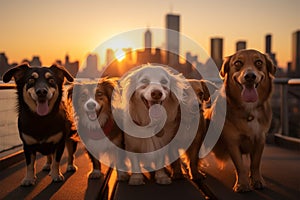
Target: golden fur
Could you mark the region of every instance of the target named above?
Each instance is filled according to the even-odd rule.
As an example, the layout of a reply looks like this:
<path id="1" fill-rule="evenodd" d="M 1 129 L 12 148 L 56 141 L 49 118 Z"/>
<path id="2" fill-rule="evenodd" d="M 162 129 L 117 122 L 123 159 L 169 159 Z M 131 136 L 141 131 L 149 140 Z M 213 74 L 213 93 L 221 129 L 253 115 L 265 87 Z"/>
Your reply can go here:
<path id="1" fill-rule="evenodd" d="M 260 169 L 260 163 L 265 141 L 265 136 L 270 126 L 272 115 L 270 103 L 270 99 L 272 91 L 272 82 L 276 69 L 271 60 L 265 55 L 255 50 L 242 50 L 229 57 L 225 60 L 220 71 L 220 75 L 224 81 L 223 86 L 218 97 L 211 108 L 205 114 L 209 120 L 215 120 L 212 114 L 212 110 L 220 114 L 226 115 L 225 122 L 221 135 L 213 150 L 216 157 L 221 160 L 225 160 L 230 156 L 236 168 L 236 182 L 233 188 L 234 192 L 245 192 L 253 189 L 262 189 L 265 185 Z M 249 182 L 248 171 L 244 165 L 242 157 L 243 154 L 250 154 L 250 180 Z M 226 97 L 227 105 L 226 113 L 225 109 L 218 106 L 218 102 Z"/>
<path id="2" fill-rule="evenodd" d="M 136 125 L 144 127 L 143 131 L 137 133 L 143 135 L 151 121 L 149 114 L 150 107 L 154 105 L 159 105 L 163 106 L 166 112 L 167 116 L 166 122 L 160 132 L 150 137 L 134 137 L 128 133 L 124 134 L 125 147 L 127 151 L 138 153 L 144 153 L 156 151 L 169 143 L 174 137 L 179 126 L 178 115 L 179 104 L 183 99 L 183 91 L 186 87 L 183 76 L 181 74 L 175 75 L 167 68 L 160 66 L 146 65 L 129 73 L 122 79 L 120 83 L 122 90 L 122 95 L 123 99 L 122 101 L 125 112 L 128 111 L 133 121 Z M 162 168 L 155 171 L 155 178 L 157 183 L 162 184 L 170 184 L 171 180 Z M 132 174 L 129 180 L 129 184 L 134 185 L 144 184 L 142 173 L 132 173 Z M 140 171 L 140 160 L 132 158 L 131 163 L 133 171 Z M 158 158 L 156 158 L 156 164 L 165 162 L 165 155 L 162 155 Z"/>

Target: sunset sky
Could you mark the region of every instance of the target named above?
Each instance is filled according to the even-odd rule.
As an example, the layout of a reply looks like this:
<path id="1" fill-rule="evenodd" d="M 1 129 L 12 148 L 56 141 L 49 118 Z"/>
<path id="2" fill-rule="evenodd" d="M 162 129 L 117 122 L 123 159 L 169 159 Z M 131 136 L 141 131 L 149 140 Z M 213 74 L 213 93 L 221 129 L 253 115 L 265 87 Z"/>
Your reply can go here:
<path id="1" fill-rule="evenodd" d="M 124 32 L 146 27 L 165 28 L 165 15 L 170 12 L 181 15 L 181 33 L 195 41 L 210 54 L 210 37 L 224 37 L 224 57 L 234 53 L 237 40 L 247 40 L 247 48 L 254 48 L 265 52 L 265 34 L 272 33 L 272 51 L 276 53 L 279 66 L 285 67 L 287 62 L 291 60 L 291 34 L 300 29 L 300 0 L 253 0 L 249 1 L 231 0 L 206 0 L 150 0 L 146 1 L 138 0 L 45 0 L 0 0 L 0 52 L 5 52 L 9 59 L 9 63 L 20 62 L 25 58 L 31 60 L 32 56 L 39 55 L 43 65 L 49 65 L 58 59 L 64 60 L 64 56 L 68 53 L 71 61 L 78 60 L 82 62 L 89 52 L 113 36 Z M 164 37 L 154 42 L 154 46 L 163 47 Z M 140 35 L 136 42 L 142 44 L 144 36 Z"/>

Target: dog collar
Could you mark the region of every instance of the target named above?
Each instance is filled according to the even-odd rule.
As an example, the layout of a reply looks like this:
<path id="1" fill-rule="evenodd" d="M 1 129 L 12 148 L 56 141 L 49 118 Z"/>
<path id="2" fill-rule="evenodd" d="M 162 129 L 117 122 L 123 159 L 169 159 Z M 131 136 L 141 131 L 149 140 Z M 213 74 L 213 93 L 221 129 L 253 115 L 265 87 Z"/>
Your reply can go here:
<path id="1" fill-rule="evenodd" d="M 108 119 L 103 128 L 102 128 L 105 135 L 108 136 L 111 131 L 112 131 L 114 124 L 114 123 L 113 119 L 109 118 L 111 119 Z"/>

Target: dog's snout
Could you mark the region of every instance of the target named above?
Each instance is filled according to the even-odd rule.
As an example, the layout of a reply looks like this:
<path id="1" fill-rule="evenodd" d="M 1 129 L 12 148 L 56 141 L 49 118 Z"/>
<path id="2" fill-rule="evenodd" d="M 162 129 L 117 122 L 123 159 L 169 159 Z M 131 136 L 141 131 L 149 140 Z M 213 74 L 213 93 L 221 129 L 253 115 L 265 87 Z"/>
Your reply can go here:
<path id="1" fill-rule="evenodd" d="M 151 93 L 151 97 L 156 100 L 157 100 L 161 99 L 162 95 L 163 95 L 161 91 L 159 90 L 153 90 Z"/>
<path id="2" fill-rule="evenodd" d="M 93 110 L 97 107 L 96 106 L 95 102 L 88 102 L 87 105 L 86 105 L 89 110 Z"/>
<path id="3" fill-rule="evenodd" d="M 255 80 L 256 78 L 256 74 L 253 72 L 248 72 L 244 75 L 244 79 L 248 82 L 256 81 Z"/>
<path id="4" fill-rule="evenodd" d="M 37 88 L 39 89 L 35 89 L 37 90 L 35 91 L 37 96 L 40 97 L 46 97 L 48 93 L 48 90 L 45 88 Z"/>

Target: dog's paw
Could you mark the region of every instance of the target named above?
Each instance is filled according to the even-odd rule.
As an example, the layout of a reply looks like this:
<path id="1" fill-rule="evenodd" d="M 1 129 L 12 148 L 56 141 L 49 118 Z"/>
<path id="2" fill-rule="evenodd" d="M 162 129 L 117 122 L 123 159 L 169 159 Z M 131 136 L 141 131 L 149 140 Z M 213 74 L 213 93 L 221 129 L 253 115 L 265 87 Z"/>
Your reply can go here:
<path id="1" fill-rule="evenodd" d="M 156 183 L 159 184 L 165 185 L 173 183 L 172 182 L 172 181 L 170 177 L 159 177 L 157 178 L 156 179 Z"/>
<path id="2" fill-rule="evenodd" d="M 143 175 L 141 174 L 132 174 L 130 178 L 129 177 L 129 181 L 128 184 L 131 185 L 141 185 L 145 184 Z"/>
<path id="3" fill-rule="evenodd" d="M 116 172 L 118 173 L 118 181 L 128 181 L 129 179 L 129 174 L 126 172 L 120 171 Z"/>
<path id="4" fill-rule="evenodd" d="M 26 177 L 22 180 L 21 185 L 23 187 L 32 186 L 36 184 L 36 179 L 38 179 L 34 176 L 35 177 Z"/>
<path id="5" fill-rule="evenodd" d="M 43 166 L 42 171 L 50 171 L 51 169 L 51 164 L 49 163 L 47 163 Z"/>
<path id="6" fill-rule="evenodd" d="M 71 164 L 70 163 L 67 167 L 66 171 L 69 172 L 76 172 L 77 170 L 78 169 L 76 165 Z"/>
<path id="7" fill-rule="evenodd" d="M 64 177 L 60 172 L 58 173 L 51 173 L 51 170 L 49 174 L 51 177 L 53 182 L 60 182 L 64 181 Z"/>
<path id="8" fill-rule="evenodd" d="M 252 191 L 252 189 L 250 185 L 248 184 L 244 184 L 236 183 L 233 188 L 233 191 L 236 192 L 240 193 Z"/>
<path id="9" fill-rule="evenodd" d="M 93 171 L 89 173 L 88 178 L 91 179 L 100 179 L 103 175 L 100 170 L 98 170 L 94 169 Z"/>
<path id="10" fill-rule="evenodd" d="M 165 185 L 167 184 L 171 184 L 172 182 L 171 178 L 163 171 L 159 170 L 161 171 L 156 171 L 155 174 L 155 179 L 157 184 L 161 184 Z"/>
<path id="11" fill-rule="evenodd" d="M 253 188 L 258 190 L 266 188 L 265 187 L 265 181 L 262 179 L 264 178 L 256 179 L 251 178 L 251 185 Z"/>

